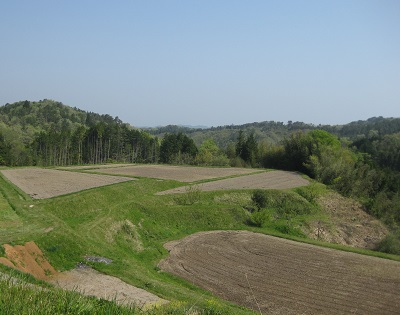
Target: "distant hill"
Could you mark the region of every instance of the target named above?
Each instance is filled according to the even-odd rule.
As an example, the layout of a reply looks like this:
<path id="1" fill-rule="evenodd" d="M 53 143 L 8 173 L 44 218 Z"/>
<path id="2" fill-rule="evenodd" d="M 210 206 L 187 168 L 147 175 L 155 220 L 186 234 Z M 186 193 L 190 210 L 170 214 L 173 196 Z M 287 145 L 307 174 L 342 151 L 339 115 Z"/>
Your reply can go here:
<path id="1" fill-rule="evenodd" d="M 140 128 L 150 134 L 162 138 L 165 133 L 185 133 L 194 140 L 197 146 L 205 140 L 212 137 L 219 147 L 224 148 L 230 143 L 236 142 L 239 131 L 243 130 L 247 134 L 253 133 L 257 141 L 266 141 L 272 144 L 278 143 L 284 138 L 293 132 L 304 131 L 304 132 L 316 129 L 323 129 L 340 137 L 344 137 L 354 140 L 373 134 L 385 135 L 400 132 L 400 118 L 373 117 L 366 120 L 361 120 L 342 125 L 318 125 L 288 121 L 287 123 L 271 121 L 256 122 L 239 125 L 229 125 L 214 127 L 179 125 L 170 125 L 151 128 Z M 73 130 L 81 126 L 88 128 L 92 127 L 99 123 L 112 124 L 122 124 L 134 128 L 128 124 L 123 122 L 117 117 L 113 117 L 107 114 L 101 114 L 84 111 L 75 107 L 71 107 L 57 101 L 45 99 L 36 102 L 22 101 L 11 104 L 0 105 L 0 132 L 7 133 L 4 129 L 11 128 L 21 134 L 27 140 L 33 137 L 35 133 L 42 131 L 69 129 Z"/>
<path id="2" fill-rule="evenodd" d="M 153 128 L 135 128 L 116 117 L 86 111 L 65 105 L 61 102 L 46 99 L 36 102 L 22 101 L 0 107 L 0 156 L 6 156 L 5 150 L 14 157 L 14 161 L 7 164 L 15 165 L 40 163 L 34 159 L 43 159 L 44 154 L 41 150 L 45 147 L 48 155 L 50 148 L 54 151 L 54 146 L 62 146 L 73 148 L 80 144 L 82 152 L 73 152 L 78 158 L 67 157 L 71 161 L 77 161 L 84 162 L 84 156 L 90 156 L 86 162 L 107 159 L 113 159 L 125 161 L 152 161 L 156 160 L 158 142 L 157 138 L 163 138 L 166 133 L 175 134 L 182 133 L 193 139 L 198 147 L 205 139 L 213 139 L 220 148 L 225 149 L 231 144 L 235 144 L 238 138 L 239 131 L 243 130 L 247 134 L 253 134 L 257 142 L 266 142 L 271 145 L 277 144 L 292 133 L 321 129 L 325 130 L 342 138 L 347 138 L 353 142 L 361 139 L 387 135 L 400 132 L 400 118 L 391 118 L 375 117 L 365 120 L 356 121 L 343 125 L 316 125 L 299 122 L 288 121 L 287 123 L 271 121 L 256 122 L 239 125 L 229 125 L 209 128 L 186 126 L 171 125 Z M 81 137 L 86 138 L 85 144 L 92 147 L 89 153 L 85 153 Z M 36 150 L 35 156 L 31 157 L 31 150 Z M 79 135 L 78 129 L 85 134 Z M 64 139 L 66 143 L 60 144 Z"/>
<path id="3" fill-rule="evenodd" d="M 169 125 L 164 127 L 150 128 L 145 128 L 149 133 L 162 138 L 165 133 L 185 133 L 193 139 L 198 146 L 207 138 L 211 138 L 216 142 L 219 147 L 225 148 L 230 143 L 235 143 L 237 139 L 240 129 L 248 134 L 253 133 L 257 141 L 266 141 L 271 144 L 277 144 L 287 136 L 292 133 L 301 131 L 306 132 L 311 130 L 320 129 L 330 132 L 342 138 L 348 138 L 351 140 L 356 140 L 374 134 L 382 136 L 395 133 L 400 132 L 400 118 L 392 118 L 375 117 L 365 120 L 361 120 L 342 125 L 318 125 L 288 121 L 287 123 L 271 121 L 256 122 L 239 125 L 230 125 L 207 128 L 191 128 L 174 125 Z"/>
<path id="4" fill-rule="evenodd" d="M 6 104 L 0 107 L 0 122 L 6 125 L 11 126 L 19 125 L 23 128 L 34 128 L 38 130 L 46 130 L 49 128 L 53 128 L 60 129 L 68 127 L 76 127 L 80 125 L 85 125 L 89 127 L 93 126 L 100 122 L 106 123 L 121 122 L 118 117 L 115 118 L 107 114 L 103 115 L 91 112 L 84 111 L 75 107 L 68 106 L 56 101 L 45 99 L 35 102 L 27 101 L 22 101 L 10 104 Z"/>

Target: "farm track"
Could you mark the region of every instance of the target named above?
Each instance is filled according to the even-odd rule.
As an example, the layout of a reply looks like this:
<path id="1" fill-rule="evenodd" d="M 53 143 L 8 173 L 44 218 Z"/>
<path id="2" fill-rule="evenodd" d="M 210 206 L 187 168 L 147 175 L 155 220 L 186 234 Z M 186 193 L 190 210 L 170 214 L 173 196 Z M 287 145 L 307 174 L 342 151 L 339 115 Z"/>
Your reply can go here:
<path id="1" fill-rule="evenodd" d="M 400 289 L 400 263 L 388 260 L 329 249 L 245 231 L 217 231 L 197 233 L 178 241 L 167 243 L 166 248 L 170 250 L 170 256 L 161 262 L 159 266 L 164 270 L 182 277 L 193 283 L 202 287 L 227 300 L 257 310 L 259 306 L 263 314 L 400 314 L 400 301 L 397 296 Z"/>

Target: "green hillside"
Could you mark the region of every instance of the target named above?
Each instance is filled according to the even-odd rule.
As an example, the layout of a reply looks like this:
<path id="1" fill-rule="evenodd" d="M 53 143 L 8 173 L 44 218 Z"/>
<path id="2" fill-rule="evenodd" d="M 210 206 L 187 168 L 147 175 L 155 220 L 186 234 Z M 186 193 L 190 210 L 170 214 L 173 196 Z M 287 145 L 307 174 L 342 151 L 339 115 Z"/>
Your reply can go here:
<path id="1" fill-rule="evenodd" d="M 253 313 L 217 298 L 185 281 L 159 270 L 156 264 L 169 253 L 162 247 L 165 242 L 178 239 L 196 232 L 212 230 L 238 230 L 245 229 L 327 246 L 328 244 L 309 239 L 303 229 L 318 221 L 330 224 L 325 212 L 316 201 L 328 192 L 323 185 L 316 184 L 301 188 L 284 191 L 268 191 L 268 208 L 264 210 L 254 210 L 264 205 L 251 200 L 252 191 L 237 191 L 201 192 L 200 198 L 190 203 L 173 195 L 156 196 L 155 192 L 177 187 L 183 184 L 175 181 L 142 178 L 138 180 L 89 190 L 69 195 L 49 199 L 33 200 L 23 194 L 3 178 L 0 179 L 2 209 L 0 215 L 3 223 L 0 235 L 0 243 L 19 244 L 34 240 L 44 252 L 46 256 L 55 268 L 61 271 L 73 268 L 87 255 L 101 256 L 112 259 L 114 263 L 107 265 L 94 262 L 85 262 L 101 272 L 115 276 L 129 283 L 152 292 L 165 299 L 172 301 L 170 305 L 161 308 L 150 314 L 185 314 L 190 309 L 197 309 L 200 314 L 245 314 Z M 42 300 L 49 313 L 69 301 L 79 301 L 77 305 L 92 310 L 82 314 L 93 314 L 107 306 L 114 312 L 125 314 L 126 310 L 118 308 L 105 302 L 100 305 L 94 301 L 54 289 L 40 293 L 30 288 L 19 288 L 18 286 L 10 291 L 14 294 L 1 295 L 0 311 L 18 309 L 20 304 L 19 298 Z M 400 258 L 380 253 L 331 244 L 334 248 L 338 248 L 395 259 Z M 0 280 L 0 290 L 7 290 L 7 281 Z M 50 307 L 50 299 L 58 302 Z M 1 267 L 2 272 L 10 273 L 5 267 Z"/>
<path id="2" fill-rule="evenodd" d="M 109 265 L 93 262 L 87 264 L 106 274 L 113 275 L 131 284 L 147 290 L 173 303 L 146 314 L 185 314 L 189 311 L 199 314 L 248 314 L 252 312 L 215 297 L 210 293 L 176 277 L 160 271 L 156 264 L 169 253 L 162 247 L 165 242 L 179 239 L 199 231 L 220 230 L 248 230 L 330 247 L 398 260 L 400 252 L 400 119 L 378 117 L 341 126 L 314 126 L 297 122 L 293 123 L 265 122 L 205 129 L 194 129 L 172 126 L 143 131 L 110 116 L 85 112 L 48 99 L 37 102 L 20 102 L 0 107 L 0 163 L 4 169 L 16 166 L 60 166 L 94 164 L 109 162 L 156 163 L 237 166 L 284 169 L 307 174 L 312 182 L 310 186 L 282 191 L 270 190 L 261 191 L 239 190 L 204 192 L 189 191 L 180 196 L 169 195 L 157 196 L 156 192 L 185 185 L 177 181 L 145 178 L 49 199 L 34 200 L 0 175 L 0 244 L 18 245 L 30 241 L 35 241 L 55 268 L 60 271 L 72 269 L 87 255 L 107 257 L 115 261 Z M 29 305 L 20 301 L 33 300 L 44 305 L 39 314 L 65 313 L 100 314 L 114 313 L 125 314 L 133 311 L 114 304 L 64 292 L 0 266 L 0 313 L 29 313 Z M 365 230 L 372 227 L 369 222 L 376 221 L 373 216 L 385 223 L 385 238 L 374 246 L 374 251 L 327 243 L 315 238 L 315 230 L 325 229 L 329 235 L 350 233 L 366 222 Z M 33 284 L 47 287 L 46 291 L 39 291 L 29 286 L 18 286 L 3 277 L 4 273 Z M 369 213 L 368 220 L 361 224 L 358 218 Z M 332 215 L 336 211 L 341 219 Z M 0 256 L 5 254 L 1 247 Z"/>
<path id="3" fill-rule="evenodd" d="M 128 124 L 123 122 L 117 117 L 112 117 L 108 114 L 102 115 L 73 108 L 52 100 L 44 100 L 36 102 L 24 101 L 5 105 L 0 108 L 0 164 L 11 166 L 34 165 L 46 166 L 55 165 L 67 165 L 110 162 L 114 161 L 123 162 L 155 162 L 159 145 L 158 140 L 147 133 L 134 128 Z"/>

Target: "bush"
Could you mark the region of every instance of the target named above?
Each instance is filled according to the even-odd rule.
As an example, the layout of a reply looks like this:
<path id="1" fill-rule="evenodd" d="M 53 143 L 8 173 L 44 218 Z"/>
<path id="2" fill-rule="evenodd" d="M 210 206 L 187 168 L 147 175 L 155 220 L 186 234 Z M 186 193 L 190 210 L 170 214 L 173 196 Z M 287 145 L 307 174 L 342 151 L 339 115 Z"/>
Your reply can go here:
<path id="1" fill-rule="evenodd" d="M 327 187 L 321 183 L 313 182 L 312 183 L 306 186 L 299 187 L 294 189 L 295 192 L 302 197 L 315 206 L 318 206 L 318 198 L 327 192 Z"/>
<path id="2" fill-rule="evenodd" d="M 174 198 L 175 202 L 179 205 L 191 205 L 195 203 L 200 201 L 201 190 L 199 186 L 197 185 L 192 185 L 187 187 L 185 193 L 182 194 Z"/>
<path id="3" fill-rule="evenodd" d="M 378 245 L 376 249 L 381 252 L 398 255 L 400 255 L 400 230 L 397 231 L 397 232 L 387 235 Z"/>
<path id="4" fill-rule="evenodd" d="M 244 160 L 239 157 L 234 157 L 236 158 L 231 159 L 230 164 L 231 167 L 236 167 L 243 168 L 247 167 L 247 165 Z"/>
<path id="5" fill-rule="evenodd" d="M 250 220 L 248 222 L 249 225 L 257 227 L 263 227 L 266 223 L 271 221 L 271 213 L 267 210 L 266 209 L 252 213 Z"/>
<path id="6" fill-rule="evenodd" d="M 259 210 L 265 208 L 267 205 L 267 195 L 266 191 L 258 189 L 254 191 L 251 197 L 252 201 L 254 204 L 258 209 Z"/>

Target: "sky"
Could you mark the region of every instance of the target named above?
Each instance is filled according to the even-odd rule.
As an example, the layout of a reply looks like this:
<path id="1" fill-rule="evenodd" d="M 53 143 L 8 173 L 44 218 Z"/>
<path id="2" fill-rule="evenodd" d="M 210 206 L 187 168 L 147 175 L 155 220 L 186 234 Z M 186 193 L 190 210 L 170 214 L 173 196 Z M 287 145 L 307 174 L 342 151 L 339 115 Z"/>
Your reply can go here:
<path id="1" fill-rule="evenodd" d="M 186 0 L 100 1 L 13 0 L 0 2 L 0 105 L 23 100 L 36 101 L 44 99 L 52 99 L 80 109 L 119 117 L 123 121 L 138 127 L 167 125 L 218 126 L 266 121 L 299 121 L 316 124 L 342 124 L 375 116 L 400 117 L 400 1 L 396 0 L 251 0 L 247 1 L 227 0 Z"/>

